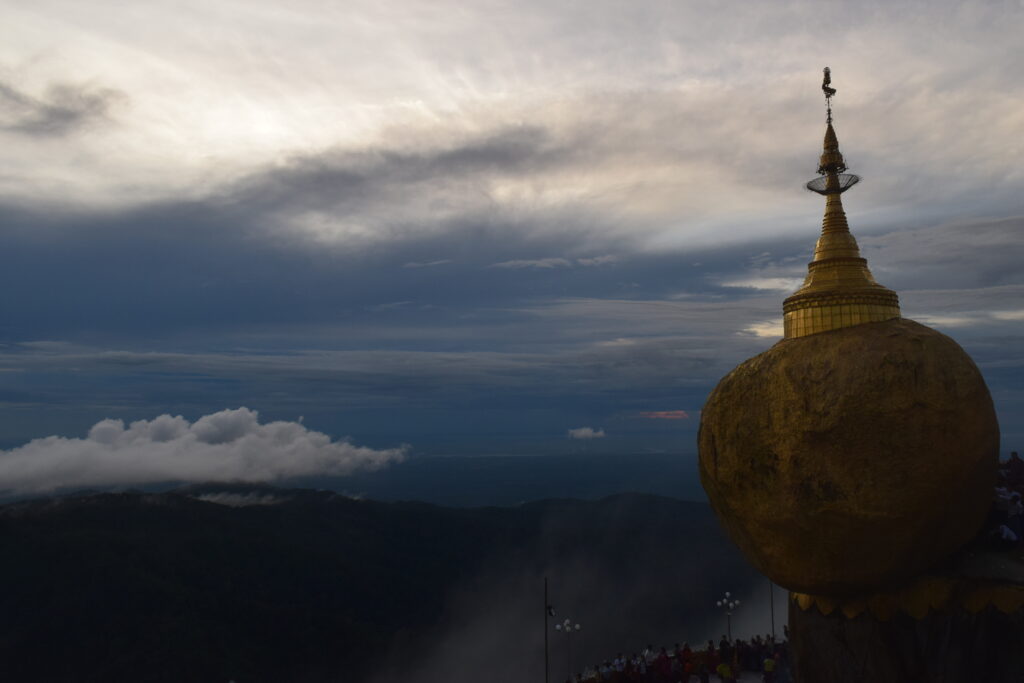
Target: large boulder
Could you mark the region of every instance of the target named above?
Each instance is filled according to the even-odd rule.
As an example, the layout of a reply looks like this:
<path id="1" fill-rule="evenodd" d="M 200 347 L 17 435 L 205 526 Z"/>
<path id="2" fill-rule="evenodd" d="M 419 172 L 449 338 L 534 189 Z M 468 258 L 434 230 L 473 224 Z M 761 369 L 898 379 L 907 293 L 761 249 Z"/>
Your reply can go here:
<path id="1" fill-rule="evenodd" d="M 739 365 L 718 384 L 703 409 L 699 439 L 701 480 L 711 503 L 728 534 L 756 567 L 781 586 L 800 592 L 828 595 L 853 594 L 902 581 L 932 566 L 975 536 L 988 513 L 998 460 L 999 431 L 991 397 L 977 367 L 959 345 L 945 335 L 910 320 L 896 319 L 780 341 L 767 351 Z"/>

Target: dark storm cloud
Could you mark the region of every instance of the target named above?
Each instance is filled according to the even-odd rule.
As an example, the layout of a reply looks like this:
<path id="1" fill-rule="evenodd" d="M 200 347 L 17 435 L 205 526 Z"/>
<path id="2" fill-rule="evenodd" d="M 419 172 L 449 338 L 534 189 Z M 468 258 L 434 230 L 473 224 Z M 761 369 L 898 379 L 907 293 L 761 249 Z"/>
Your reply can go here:
<path id="1" fill-rule="evenodd" d="M 355 242 L 374 241 L 397 237 L 415 238 L 416 233 L 447 227 L 444 223 L 501 221 L 500 210 L 491 194 L 491 182 L 499 178 L 526 176 L 569 164 L 576 154 L 567 140 L 557 140 L 539 126 L 500 129 L 443 143 L 415 139 L 368 151 L 337 151 L 294 159 L 280 166 L 255 173 L 224 191 L 219 198 L 220 207 L 251 224 L 261 224 L 278 233 L 283 224 L 291 227 L 293 235 L 330 240 L 342 238 Z"/>
<path id="2" fill-rule="evenodd" d="M 10 82 L 0 81 L 0 129 L 32 136 L 63 136 L 93 122 L 105 120 L 112 105 L 123 96 L 109 89 L 63 83 L 51 85 L 42 96 L 36 97 L 18 88 Z"/>
<path id="3" fill-rule="evenodd" d="M 138 396 L 141 389 L 188 413 L 249 395 L 280 410 L 306 413 L 318 403 L 339 410 L 375 408 L 387 413 L 400 404 L 405 425 L 416 420 L 416 411 L 441 408 L 455 412 L 474 408 L 552 405 L 580 402 L 600 406 L 605 413 L 659 408 L 650 401 L 681 401 L 694 410 L 706 385 L 729 369 L 731 359 L 723 359 L 725 345 L 737 360 L 756 351 L 759 343 L 750 335 L 735 334 L 716 340 L 714 327 L 739 310 L 720 305 L 704 311 L 668 304 L 664 313 L 656 316 L 657 302 L 572 301 L 535 310 L 508 311 L 503 320 L 458 327 L 438 321 L 447 338 L 448 351 L 408 348 L 425 342 L 416 334 L 404 350 L 372 350 L 379 345 L 374 336 L 363 336 L 364 349 L 304 350 L 270 353 L 248 351 L 189 353 L 112 351 L 82 346 L 21 344 L 8 347 L 0 357 L 0 368 L 33 378 L 19 401 L 35 399 L 39 404 L 58 403 L 89 390 L 92 402 L 118 406 L 133 414 L 147 403 Z M 318 329 L 318 336 L 295 334 L 291 344 L 329 344 L 332 337 L 347 335 L 348 327 Z M 360 332 L 388 337 L 388 329 Z M 629 333 L 633 337 L 593 341 Z M 48 387 L 45 377 L 52 376 L 58 385 Z M 14 387 L 23 379 L 15 375 L 10 381 Z M 589 319 L 594 314 L 604 316 L 600 323 Z M 463 340 L 457 347 L 450 340 L 457 337 Z M 500 350 L 473 350 L 473 346 Z"/>
<path id="4" fill-rule="evenodd" d="M 306 415 L 322 430 L 343 434 L 368 430 L 396 434 L 389 447 L 422 430 L 492 429 L 539 430 L 561 437 L 575 425 L 608 425 L 607 417 L 671 410 L 699 411 L 708 390 L 735 364 L 769 346 L 778 332 L 782 300 L 805 275 L 822 207 L 810 202 L 802 234 L 792 238 L 732 236 L 730 244 L 685 244 L 654 251 L 617 231 L 625 218 L 575 199 L 548 200 L 521 191 L 523 182 L 600 158 L 593 141 L 620 149 L 604 137 L 563 135 L 540 127 L 504 127 L 430 142 L 414 136 L 371 151 L 335 151 L 298 158 L 212 190 L 204 200 L 150 204 L 129 210 L 72 214 L 3 210 L 0 246 L 8 258 L 0 283 L 9 296 L 0 325 L 0 361 L 13 435 L 37 436 L 87 426 L 105 417 L 143 420 L 166 411 L 193 418 L 244 403 L 274 418 Z M 1020 249 L 1012 219 L 858 232 L 858 204 L 851 200 L 847 211 L 879 281 L 901 291 L 905 312 L 958 336 L 965 316 L 974 321 L 964 341 L 998 390 L 1019 363 Z"/>
<path id="5" fill-rule="evenodd" d="M 212 192 L 209 199 L 179 203 L 158 203 L 124 211 L 58 216 L 3 210 L 3 245 L 13 261 L 1 280 L 18 295 L 1 324 L 13 339 L 74 339 L 85 333 L 145 336 L 210 325 L 342 324 L 374 312 L 384 324 L 389 305 L 407 301 L 404 325 L 435 322 L 455 309 L 549 296 L 634 296 L 636 288 L 703 287 L 703 271 L 681 272 L 672 256 L 639 254 L 631 261 L 623 237 L 580 235 L 618 221 L 574 205 L 501 204 L 492 196 L 496 186 L 564 165 L 579 152 L 539 128 L 499 130 L 437 145 L 397 145 L 374 153 L 335 152 L 293 160 Z M 517 273 L 521 268 L 565 262 L 573 266 L 570 273 Z"/>
<path id="6" fill-rule="evenodd" d="M 1022 282 L 1022 260 L 1024 256 L 1024 216 L 1017 215 L 999 219 L 967 220 L 926 225 L 911 223 L 907 226 L 880 234 L 860 238 L 863 255 L 872 263 L 880 261 L 877 274 L 895 288 L 929 289 L 934 288 L 967 290 Z"/>

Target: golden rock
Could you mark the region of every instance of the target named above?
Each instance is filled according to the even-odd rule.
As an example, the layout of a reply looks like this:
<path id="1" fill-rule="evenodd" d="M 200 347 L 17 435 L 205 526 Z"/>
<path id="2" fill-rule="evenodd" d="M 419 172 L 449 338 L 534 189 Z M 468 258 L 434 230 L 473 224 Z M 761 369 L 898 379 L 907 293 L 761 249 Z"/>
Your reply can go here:
<path id="1" fill-rule="evenodd" d="M 999 431 L 991 397 L 977 367 L 956 342 L 939 332 L 906 319 L 893 319 L 780 341 L 769 350 L 741 364 L 721 381 L 704 406 L 699 437 L 701 479 L 710 501 L 726 531 L 755 566 L 778 584 L 799 592 L 827 595 L 855 594 L 904 580 L 928 568 L 975 537 L 989 509 L 998 461 Z"/>

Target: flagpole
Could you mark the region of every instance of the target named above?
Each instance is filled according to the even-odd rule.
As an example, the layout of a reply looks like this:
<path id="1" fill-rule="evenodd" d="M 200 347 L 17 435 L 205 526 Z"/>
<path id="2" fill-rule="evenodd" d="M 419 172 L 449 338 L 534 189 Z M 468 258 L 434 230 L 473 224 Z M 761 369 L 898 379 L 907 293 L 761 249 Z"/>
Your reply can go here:
<path id="1" fill-rule="evenodd" d="M 549 657 L 548 634 L 548 618 L 550 610 L 550 606 L 548 600 L 548 583 L 546 575 L 544 578 L 544 646 L 545 668 L 545 683 L 549 683 Z"/>

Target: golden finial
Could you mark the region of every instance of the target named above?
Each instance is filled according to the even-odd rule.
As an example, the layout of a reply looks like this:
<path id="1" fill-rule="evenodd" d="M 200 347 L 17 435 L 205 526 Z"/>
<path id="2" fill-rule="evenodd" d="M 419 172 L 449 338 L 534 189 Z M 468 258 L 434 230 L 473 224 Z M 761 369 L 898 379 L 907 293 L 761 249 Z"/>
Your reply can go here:
<path id="1" fill-rule="evenodd" d="M 826 66 L 823 71 L 823 78 L 822 89 L 826 97 L 827 109 L 827 123 L 832 123 L 831 108 L 831 97 L 835 95 L 837 91 L 835 88 L 830 87 L 831 83 L 831 73 L 830 68 Z"/>
<path id="2" fill-rule="evenodd" d="M 784 301 L 784 329 L 786 338 L 794 338 L 864 323 L 900 318 L 898 295 L 875 281 L 859 251 L 856 241 L 850 232 L 840 195 L 859 181 L 859 176 L 848 173 L 833 125 L 831 99 L 837 92 L 831 85 L 831 70 L 826 66 L 822 86 L 827 106 L 826 129 L 818 170 L 819 176 L 806 184 L 807 189 L 827 197 L 821 233 L 803 286 Z"/>

